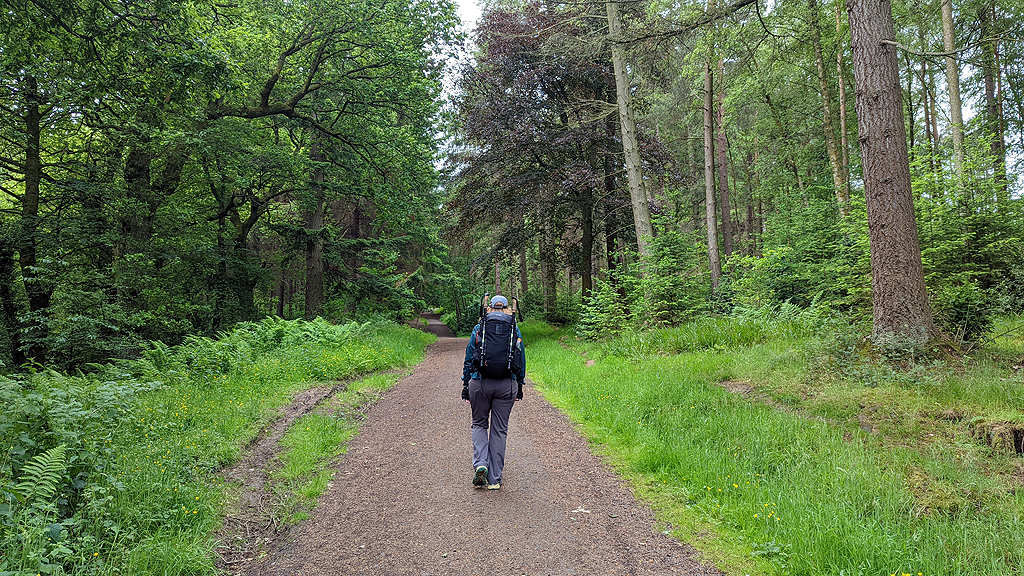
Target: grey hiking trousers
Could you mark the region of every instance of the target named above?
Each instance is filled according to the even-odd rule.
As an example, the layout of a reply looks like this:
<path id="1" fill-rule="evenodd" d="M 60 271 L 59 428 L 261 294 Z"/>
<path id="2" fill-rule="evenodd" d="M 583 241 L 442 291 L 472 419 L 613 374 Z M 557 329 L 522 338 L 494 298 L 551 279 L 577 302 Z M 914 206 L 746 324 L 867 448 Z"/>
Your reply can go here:
<path id="1" fill-rule="evenodd" d="M 484 378 L 469 381 L 469 393 L 472 415 L 473 467 L 486 466 L 488 470 L 488 484 L 500 484 L 503 470 L 509 417 L 518 391 L 518 384 L 511 378 L 495 379 Z"/>

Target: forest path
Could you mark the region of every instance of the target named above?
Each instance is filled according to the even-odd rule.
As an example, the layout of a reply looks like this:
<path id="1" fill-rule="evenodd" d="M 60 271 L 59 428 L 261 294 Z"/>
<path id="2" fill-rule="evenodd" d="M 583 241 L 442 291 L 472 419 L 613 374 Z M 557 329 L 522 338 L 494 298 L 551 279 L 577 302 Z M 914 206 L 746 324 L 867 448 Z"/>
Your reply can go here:
<path id="1" fill-rule="evenodd" d="M 499 491 L 476 489 L 470 483 L 472 475 L 469 405 L 459 398 L 466 339 L 443 337 L 429 347 L 424 360 L 368 411 L 365 424 L 338 465 L 333 482 L 310 519 L 291 529 L 286 540 L 243 572 L 252 575 L 466 575 L 470 574 L 523 575 L 722 574 L 716 568 L 699 564 L 694 550 L 656 531 L 653 513 L 635 499 L 621 480 L 591 451 L 569 421 L 526 383 L 523 401 L 516 403 L 511 416 L 503 484 Z M 427 329 L 442 331 L 436 324 Z"/>

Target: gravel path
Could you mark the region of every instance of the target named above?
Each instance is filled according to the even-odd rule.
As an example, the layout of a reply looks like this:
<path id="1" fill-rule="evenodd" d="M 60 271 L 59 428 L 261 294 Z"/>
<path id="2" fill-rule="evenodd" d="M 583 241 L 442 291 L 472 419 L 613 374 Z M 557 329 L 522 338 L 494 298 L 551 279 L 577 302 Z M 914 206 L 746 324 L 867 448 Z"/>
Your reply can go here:
<path id="1" fill-rule="evenodd" d="M 469 406 L 459 398 L 466 338 L 442 337 L 428 348 L 424 361 L 368 412 L 366 423 L 338 465 L 334 481 L 310 519 L 290 531 L 287 541 L 244 572 L 261 576 L 296 575 L 523 575 L 722 574 L 714 568 L 697 563 L 693 549 L 655 531 L 651 510 L 636 501 L 619 479 L 592 453 L 568 420 L 526 384 L 523 399 L 512 411 L 503 484 L 499 491 L 474 489 L 470 483 L 472 475 Z M 447 331 L 431 318 L 431 332 Z"/>

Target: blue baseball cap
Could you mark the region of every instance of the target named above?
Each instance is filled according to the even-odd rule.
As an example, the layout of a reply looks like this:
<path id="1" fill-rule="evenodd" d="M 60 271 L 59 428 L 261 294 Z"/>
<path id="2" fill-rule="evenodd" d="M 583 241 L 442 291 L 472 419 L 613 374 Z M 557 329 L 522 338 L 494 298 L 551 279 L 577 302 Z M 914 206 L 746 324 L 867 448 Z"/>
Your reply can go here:
<path id="1" fill-rule="evenodd" d="M 490 308 L 508 307 L 508 303 L 507 299 L 503 296 L 499 295 L 495 295 L 490 301 Z"/>

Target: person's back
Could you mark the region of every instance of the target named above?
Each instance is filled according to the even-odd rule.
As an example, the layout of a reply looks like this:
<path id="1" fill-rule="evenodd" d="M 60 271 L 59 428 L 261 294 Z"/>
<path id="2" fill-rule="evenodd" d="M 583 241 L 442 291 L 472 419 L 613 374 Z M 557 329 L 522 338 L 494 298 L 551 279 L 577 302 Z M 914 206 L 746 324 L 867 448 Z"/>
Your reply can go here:
<path id="1" fill-rule="evenodd" d="M 491 299 L 488 313 L 471 333 L 464 363 L 463 388 L 462 397 L 470 403 L 472 411 L 473 464 L 474 472 L 472 484 L 477 487 L 500 488 L 503 470 L 508 421 L 514 402 L 522 398 L 522 384 L 525 377 L 525 358 L 521 335 L 515 323 L 514 312 L 509 310 L 507 298 L 499 295 Z"/>

